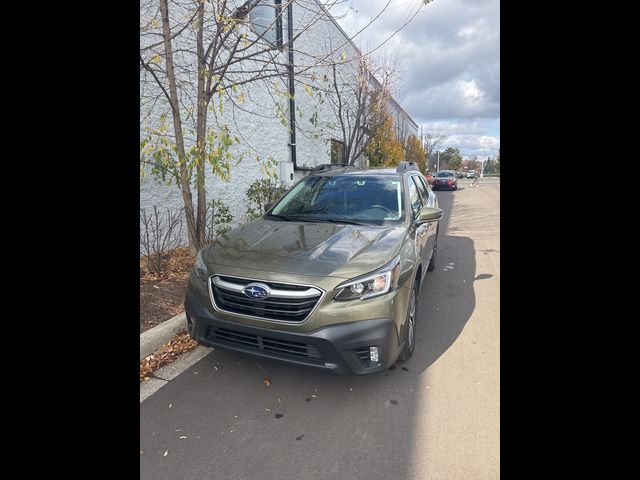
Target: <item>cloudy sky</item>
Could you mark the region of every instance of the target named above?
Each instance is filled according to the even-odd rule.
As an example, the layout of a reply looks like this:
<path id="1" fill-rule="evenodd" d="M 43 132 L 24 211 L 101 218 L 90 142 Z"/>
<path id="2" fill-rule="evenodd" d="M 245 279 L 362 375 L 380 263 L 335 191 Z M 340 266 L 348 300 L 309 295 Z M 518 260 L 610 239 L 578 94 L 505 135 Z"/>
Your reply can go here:
<path id="1" fill-rule="evenodd" d="M 500 101 L 499 0 L 435 0 L 423 7 L 411 22 L 375 52 L 389 59 L 397 55 L 401 76 L 400 91 L 397 99 L 417 123 L 423 127 L 423 132 L 446 135 L 442 147 L 457 147 L 465 157 L 476 155 L 480 157 L 496 156 L 500 143 Z M 369 52 L 386 40 L 408 20 L 421 2 L 417 0 L 392 0 L 383 15 L 354 39 L 363 52 Z M 383 9 L 388 0 L 346 0 L 344 4 L 332 11 L 345 31 L 352 36 Z"/>

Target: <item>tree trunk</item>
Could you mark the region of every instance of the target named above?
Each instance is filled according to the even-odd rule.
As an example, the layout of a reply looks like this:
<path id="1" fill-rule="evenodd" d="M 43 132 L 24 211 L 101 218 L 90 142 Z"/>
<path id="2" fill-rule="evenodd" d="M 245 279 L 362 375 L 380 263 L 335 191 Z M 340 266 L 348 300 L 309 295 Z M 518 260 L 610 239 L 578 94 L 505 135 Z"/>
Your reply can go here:
<path id="1" fill-rule="evenodd" d="M 208 93 L 205 88 L 205 73 L 206 65 L 203 38 L 204 8 L 202 5 L 198 12 L 197 25 L 197 46 L 198 68 L 197 105 L 196 146 L 197 152 L 196 173 L 197 195 L 197 217 L 196 224 L 197 242 L 200 249 L 206 246 L 206 197 L 205 178 L 206 125 L 207 110 L 209 102 Z"/>
<path id="2" fill-rule="evenodd" d="M 166 57 L 166 68 L 169 85 L 170 102 L 179 163 L 179 185 L 183 198 L 189 245 L 189 251 L 191 255 L 195 256 L 199 248 L 198 244 L 196 224 L 192 199 L 192 195 L 190 185 L 190 178 L 184 145 L 184 138 L 181 120 L 174 67 L 169 18 L 168 0 L 160 0 L 160 8 L 162 19 L 162 25 L 164 45 Z"/>

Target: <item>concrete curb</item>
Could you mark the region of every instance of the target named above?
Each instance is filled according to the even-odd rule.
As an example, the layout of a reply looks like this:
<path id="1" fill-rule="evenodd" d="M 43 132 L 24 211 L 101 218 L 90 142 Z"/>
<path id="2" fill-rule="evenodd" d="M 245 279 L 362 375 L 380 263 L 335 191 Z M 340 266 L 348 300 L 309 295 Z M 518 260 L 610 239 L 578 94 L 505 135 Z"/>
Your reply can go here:
<path id="1" fill-rule="evenodd" d="M 152 377 L 147 380 L 140 382 L 140 403 L 162 388 L 179 375 L 211 353 L 214 349 L 202 346 L 196 348 L 179 356 L 176 361 L 162 367 L 154 372 Z"/>
<path id="2" fill-rule="evenodd" d="M 171 340 L 175 336 L 182 331 L 186 329 L 186 317 L 184 312 L 140 334 L 140 361 L 151 354 L 163 345 Z"/>

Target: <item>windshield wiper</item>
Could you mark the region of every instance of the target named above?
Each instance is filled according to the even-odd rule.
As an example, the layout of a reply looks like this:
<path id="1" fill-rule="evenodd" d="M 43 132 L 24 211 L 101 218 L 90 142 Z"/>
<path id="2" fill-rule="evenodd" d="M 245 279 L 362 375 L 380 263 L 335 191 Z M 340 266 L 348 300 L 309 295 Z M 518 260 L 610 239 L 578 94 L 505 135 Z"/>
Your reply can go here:
<path id="1" fill-rule="evenodd" d="M 339 223 L 354 225 L 366 226 L 366 224 L 359 222 L 354 221 L 345 219 L 342 219 L 338 217 L 306 217 L 314 221 L 320 222 Z"/>
<path id="2" fill-rule="evenodd" d="M 285 221 L 294 221 L 296 220 L 289 217 L 290 216 L 275 214 L 267 214 L 267 217 L 271 217 L 279 219 Z"/>
<path id="3" fill-rule="evenodd" d="M 268 214 L 267 217 L 274 217 L 286 221 L 298 221 L 314 223 L 339 223 L 355 225 L 366 226 L 367 224 L 362 223 L 350 220 L 333 217 L 324 217 L 312 216 L 304 214 L 294 214 L 286 215 L 272 214 Z"/>
<path id="4" fill-rule="evenodd" d="M 267 217 L 272 217 L 286 221 L 298 221 L 309 222 L 313 222 L 317 221 L 315 219 L 311 219 L 310 220 L 308 216 L 301 216 L 298 214 L 285 215 L 275 214 L 268 214 Z"/>

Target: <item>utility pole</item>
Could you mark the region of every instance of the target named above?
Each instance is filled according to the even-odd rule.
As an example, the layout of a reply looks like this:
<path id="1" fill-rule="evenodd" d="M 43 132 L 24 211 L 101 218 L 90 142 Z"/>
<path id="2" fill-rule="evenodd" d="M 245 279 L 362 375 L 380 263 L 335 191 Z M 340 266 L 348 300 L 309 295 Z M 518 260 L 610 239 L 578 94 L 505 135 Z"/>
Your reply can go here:
<path id="1" fill-rule="evenodd" d="M 439 159 L 440 155 L 440 153 L 438 150 L 437 155 L 437 167 L 436 171 L 439 172 L 440 158 Z"/>

